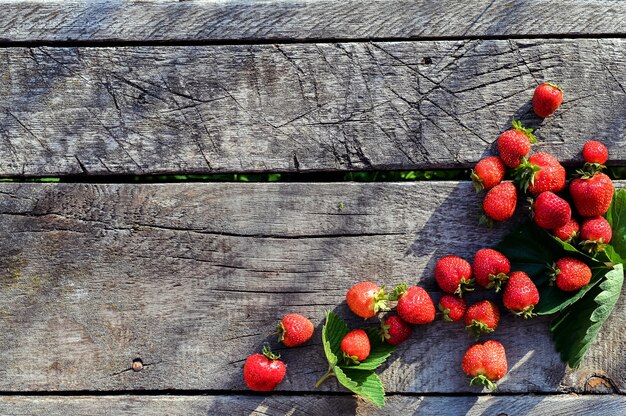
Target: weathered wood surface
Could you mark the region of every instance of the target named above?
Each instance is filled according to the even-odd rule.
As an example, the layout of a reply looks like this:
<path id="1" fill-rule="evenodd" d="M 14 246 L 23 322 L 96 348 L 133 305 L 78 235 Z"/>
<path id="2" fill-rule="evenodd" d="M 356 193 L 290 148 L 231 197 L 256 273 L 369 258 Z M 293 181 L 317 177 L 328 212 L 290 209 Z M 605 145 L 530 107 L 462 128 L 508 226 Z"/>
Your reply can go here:
<path id="1" fill-rule="evenodd" d="M 271 171 L 468 167 L 489 152 L 499 133 L 509 127 L 512 116 L 536 127 L 541 143 L 536 149 L 551 151 L 564 162 L 577 161 L 585 139 L 596 138 L 608 144 L 613 164 L 626 164 L 624 109 L 626 105 L 626 40 L 617 39 L 563 41 L 532 40 L 233 46 L 205 47 L 61 48 L 12 48 L 1 51 L 0 74 L 0 148 L 0 175 L 136 174 L 172 172 Z M 533 115 L 530 103 L 534 87 L 543 80 L 559 80 L 566 90 L 566 101 L 556 115 L 542 122 Z"/>
<path id="2" fill-rule="evenodd" d="M 297 415 L 304 414 L 312 416 L 343 415 L 415 415 L 518 416 L 537 416 L 550 415 L 559 416 L 621 415 L 626 407 L 626 397 L 618 395 L 587 396 L 569 395 L 541 396 L 467 396 L 463 397 L 445 396 L 405 396 L 399 395 L 388 397 L 387 403 L 383 409 L 378 409 L 363 401 L 347 396 L 325 396 L 317 395 L 295 396 L 201 396 L 191 397 L 179 396 L 139 397 L 135 396 L 33 397 L 16 396 L 0 398 L 0 413 L 25 416 L 45 414 L 49 416 L 82 415 L 98 416 L 103 415 L 133 415 L 158 416 L 166 414 L 171 416 L 230 415 Z"/>
<path id="3" fill-rule="evenodd" d="M 178 41 L 270 40 L 359 39 L 445 37 L 533 35 L 622 35 L 626 26 L 626 6 L 622 1 L 548 0 L 532 0 L 521 2 L 482 0 L 463 2 L 449 0 L 434 2 L 426 0 L 356 1 L 327 0 L 315 1 L 186 1 L 172 0 L 150 1 L 110 1 L 102 0 L 86 2 L 72 0 L 61 2 L 27 1 L 5 1 L 0 1 L 0 40 L 24 42 L 43 41 Z"/>
<path id="4" fill-rule="evenodd" d="M 477 249 L 496 243 L 506 231 L 506 226 L 489 230 L 478 227 L 480 197 L 474 194 L 468 181 L 371 184 L 164 184 L 160 185 L 20 184 L 5 183 L 0 186 L 0 334 L 0 391 L 117 390 L 156 389 L 245 390 L 241 370 L 245 358 L 270 338 L 277 322 L 286 312 L 298 312 L 311 317 L 318 330 L 308 346 L 280 350 L 289 370 L 279 390 L 296 392 L 314 391 L 313 384 L 326 371 L 319 331 L 326 310 L 333 310 L 360 326 L 342 302 L 348 287 L 365 278 L 389 285 L 404 281 L 422 284 L 439 299 L 431 268 L 439 257 L 452 252 L 470 259 Z M 522 320 L 507 314 L 494 336 L 507 346 L 510 372 L 500 384 L 498 392 L 626 391 L 626 369 L 624 365 L 626 301 L 622 301 L 602 331 L 598 342 L 577 372 L 568 372 L 551 345 L 546 319 Z M 459 369 L 462 353 L 473 342 L 462 326 L 440 322 L 416 329 L 412 340 L 399 348 L 381 375 L 388 392 L 474 392 Z M 133 360 L 142 359 L 145 368 L 137 373 L 129 369 Z M 334 380 L 323 385 L 323 390 L 337 390 Z M 469 300 L 484 296 L 479 290 Z"/>

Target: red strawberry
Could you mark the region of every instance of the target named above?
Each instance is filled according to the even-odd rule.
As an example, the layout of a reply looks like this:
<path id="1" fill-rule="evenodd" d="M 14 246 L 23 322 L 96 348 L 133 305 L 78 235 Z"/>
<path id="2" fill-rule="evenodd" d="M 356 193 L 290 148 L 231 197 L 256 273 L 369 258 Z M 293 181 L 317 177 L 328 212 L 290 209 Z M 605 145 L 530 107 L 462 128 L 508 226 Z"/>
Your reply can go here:
<path id="1" fill-rule="evenodd" d="M 529 159 L 522 162 L 515 171 L 515 176 L 522 189 L 530 191 L 534 196 L 546 191 L 559 192 L 565 187 L 566 181 L 566 171 L 556 158 L 549 154 L 545 153 L 537 153 L 532 155 Z"/>
<path id="2" fill-rule="evenodd" d="M 568 223 L 571 218 L 571 208 L 566 201 L 550 191 L 547 191 L 540 194 L 533 203 L 533 217 L 536 224 L 541 228 L 549 230 L 561 227 Z"/>
<path id="3" fill-rule="evenodd" d="M 584 248 L 590 252 L 602 251 L 605 245 L 611 241 L 612 237 L 612 230 L 610 225 L 604 217 L 598 216 L 597 217 L 589 218 L 584 221 L 581 226 L 580 238 L 581 240 L 580 244 L 582 244 Z"/>
<path id="4" fill-rule="evenodd" d="M 462 319 L 465 313 L 466 309 L 466 302 L 462 299 L 458 297 L 450 295 L 444 295 L 439 302 L 438 308 L 441 312 L 444 320 L 449 321 L 458 321 Z"/>
<path id="5" fill-rule="evenodd" d="M 464 292 L 473 290 L 474 280 L 472 277 L 472 269 L 470 263 L 463 259 L 457 256 L 448 255 L 440 259 L 435 266 L 434 275 L 439 286 L 445 293 L 456 294 L 461 298 Z"/>
<path id="6" fill-rule="evenodd" d="M 387 318 L 381 325 L 381 339 L 393 345 L 398 345 L 408 339 L 413 334 L 413 329 L 411 325 L 405 322 L 399 317 L 396 314 Z"/>
<path id="7" fill-rule="evenodd" d="M 590 281 L 592 276 L 592 271 L 585 263 L 577 259 L 570 257 L 565 257 L 558 260 L 553 267 L 552 275 L 553 275 L 552 281 L 555 281 L 558 288 L 564 291 L 576 291 L 587 285 Z"/>
<path id="8" fill-rule="evenodd" d="M 534 316 L 533 310 L 535 305 L 539 302 L 539 293 L 537 287 L 527 274 L 520 271 L 516 271 L 511 274 L 503 295 L 503 302 L 505 307 L 510 311 L 517 315 L 526 318 Z"/>
<path id="9" fill-rule="evenodd" d="M 467 309 L 464 320 L 466 325 L 466 329 L 478 339 L 481 334 L 492 332 L 497 328 L 500 318 L 499 308 L 491 301 L 487 300 L 483 300 L 472 305 Z"/>
<path id="10" fill-rule="evenodd" d="M 271 391 L 281 382 L 285 375 L 286 371 L 286 366 L 279 358 L 281 357 L 272 353 L 266 344 L 263 349 L 263 354 L 254 354 L 248 357 L 244 365 L 244 378 L 245 382 L 250 389 L 256 391 Z"/>
<path id="11" fill-rule="evenodd" d="M 500 158 L 496 156 L 492 156 L 483 159 L 477 163 L 474 170 L 472 170 L 471 178 L 475 189 L 478 192 L 484 189 L 489 190 L 501 182 L 506 172 L 506 167 Z"/>
<path id="12" fill-rule="evenodd" d="M 483 200 L 483 209 L 487 217 L 496 221 L 504 221 L 510 219 L 513 215 L 515 211 L 517 199 L 517 195 L 515 187 L 512 182 L 503 182 L 490 189 Z"/>
<path id="13" fill-rule="evenodd" d="M 384 311 L 389 310 L 387 303 L 388 297 L 384 289 L 371 282 L 362 282 L 356 284 L 349 289 L 346 296 L 346 301 L 348 306 L 352 312 L 361 317 L 367 319 L 372 317 L 381 310 Z"/>
<path id="14" fill-rule="evenodd" d="M 279 335 L 279 341 L 283 342 L 285 346 L 290 347 L 301 345 L 307 341 L 312 337 L 314 331 L 314 327 L 311 321 L 305 317 L 299 314 L 286 314 L 283 318 L 278 326 L 277 331 Z"/>
<path id="15" fill-rule="evenodd" d="M 579 229 L 579 225 L 577 221 L 572 218 L 571 217 L 570 221 L 563 226 L 552 230 L 552 234 L 556 237 L 565 242 L 570 242 L 578 236 Z"/>
<path id="16" fill-rule="evenodd" d="M 535 88 L 532 103 L 534 112 L 540 117 L 544 118 L 555 112 L 561 104 L 563 100 L 563 92 L 562 88 L 554 84 L 548 83 L 544 83 Z"/>
<path id="17" fill-rule="evenodd" d="M 493 340 L 488 340 L 482 343 L 477 343 L 469 347 L 463 358 L 462 364 L 462 368 L 465 374 L 471 377 L 470 385 L 483 385 L 493 390 L 497 387 L 494 382 L 502 378 L 507 372 L 507 362 L 505 350 L 502 344 Z"/>
<path id="18" fill-rule="evenodd" d="M 614 189 L 611 179 L 606 175 L 602 173 L 597 173 L 592 176 L 586 175 L 580 178 L 577 178 L 571 181 L 569 189 L 575 206 L 579 214 L 585 217 L 593 217 L 605 214 L 607 212 L 612 200 Z"/>
<path id="19" fill-rule="evenodd" d="M 500 290 L 502 283 L 506 281 L 509 278 L 508 274 L 510 271 L 510 262 L 503 254 L 493 249 L 485 248 L 476 252 L 473 263 L 474 276 L 477 283 L 483 287 L 488 288 L 495 288 L 496 292 Z"/>
<path id="20" fill-rule="evenodd" d="M 428 293 L 423 288 L 415 286 L 406 288 L 406 285 L 402 285 L 397 289 L 399 296 L 397 306 L 397 312 L 399 317 L 406 322 L 413 324 L 424 324 L 432 322 L 435 317 L 435 308 L 432 300 Z"/>
<path id="21" fill-rule="evenodd" d="M 352 331 L 345 335 L 340 344 L 340 348 L 343 352 L 345 356 L 353 361 L 358 362 L 364 361 L 370 355 L 370 342 L 366 332 L 360 328 Z"/>
<path id="22" fill-rule="evenodd" d="M 608 159 L 608 150 L 605 145 L 600 142 L 590 140 L 585 143 L 582 151 L 583 157 L 586 163 L 596 164 L 603 165 Z"/>
<path id="23" fill-rule="evenodd" d="M 504 132 L 499 136 L 497 144 L 500 156 L 505 165 L 511 168 L 515 168 L 519 166 L 523 158 L 530 152 L 531 143 L 535 143 L 536 139 L 532 133 L 532 129 L 523 128 L 520 121 L 513 121 L 512 124 L 513 128 Z"/>

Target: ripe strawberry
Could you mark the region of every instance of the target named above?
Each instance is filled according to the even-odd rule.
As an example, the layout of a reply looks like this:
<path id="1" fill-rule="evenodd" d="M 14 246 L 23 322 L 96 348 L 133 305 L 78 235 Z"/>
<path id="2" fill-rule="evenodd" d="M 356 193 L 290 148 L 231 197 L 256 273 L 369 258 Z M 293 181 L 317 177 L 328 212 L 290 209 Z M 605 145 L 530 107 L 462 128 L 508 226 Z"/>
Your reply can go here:
<path id="1" fill-rule="evenodd" d="M 279 324 L 277 330 L 279 337 L 279 341 L 283 342 L 285 346 L 290 347 L 301 345 L 307 341 L 312 337 L 314 331 L 314 327 L 311 321 L 305 317 L 299 314 L 286 314 Z"/>
<path id="2" fill-rule="evenodd" d="M 519 166 L 523 158 L 530 152 L 531 143 L 536 143 L 536 139 L 532 133 L 532 129 L 527 129 L 522 126 L 520 121 L 513 121 L 512 124 L 513 128 L 504 132 L 499 136 L 497 144 L 498 146 L 499 154 L 504 164 L 511 168 L 515 168 Z"/>
<path id="3" fill-rule="evenodd" d="M 537 287 L 527 274 L 520 271 L 516 271 L 511 274 L 503 295 L 503 302 L 505 307 L 510 311 L 517 315 L 526 318 L 534 316 L 533 310 L 535 305 L 539 302 L 539 293 Z"/>
<path id="4" fill-rule="evenodd" d="M 400 285 L 397 291 L 399 296 L 397 304 L 397 312 L 399 317 L 406 322 L 412 324 L 424 324 L 432 322 L 435 317 L 435 308 L 432 300 L 428 293 L 423 288 L 415 286 L 407 288 L 406 285 Z"/>
<path id="5" fill-rule="evenodd" d="M 483 385 L 491 390 L 497 387 L 494 382 L 504 377 L 507 371 L 507 362 L 505 350 L 502 344 L 497 341 L 492 340 L 488 340 L 482 343 L 477 343 L 469 347 L 464 356 L 462 362 L 462 368 L 465 374 L 471 377 L 470 385 Z"/>
<path id="6" fill-rule="evenodd" d="M 566 181 L 566 171 L 554 156 L 546 153 L 535 153 L 528 160 L 524 160 L 515 170 L 515 176 L 522 189 L 530 191 L 534 196 L 546 191 L 559 192 L 565 187 Z"/>
<path id="7" fill-rule="evenodd" d="M 468 331 L 478 339 L 481 334 L 493 332 L 497 328 L 500 318 L 499 308 L 491 301 L 487 300 L 483 300 L 472 305 L 467 309 L 464 320 Z"/>
<path id="8" fill-rule="evenodd" d="M 540 194 L 535 200 L 533 204 L 533 217 L 536 224 L 541 228 L 549 230 L 561 227 L 568 223 L 571 218 L 571 208 L 566 201 L 550 191 L 547 191 Z"/>
<path id="9" fill-rule="evenodd" d="M 602 173 L 597 173 L 592 176 L 585 175 L 580 178 L 577 178 L 571 181 L 569 189 L 575 206 L 580 215 L 586 217 L 593 217 L 605 214 L 607 212 L 612 200 L 614 189 L 611 179 L 606 175 Z"/>
<path id="10" fill-rule="evenodd" d="M 381 325 L 381 339 L 393 345 L 398 345 L 408 339 L 413 334 L 413 329 L 411 325 L 405 322 L 399 317 L 396 314 L 387 318 Z"/>
<path id="11" fill-rule="evenodd" d="M 561 104 L 563 100 L 563 92 L 562 88 L 554 84 L 548 83 L 544 83 L 536 87 L 533 96 L 532 103 L 534 112 L 541 118 L 545 118 L 555 112 Z"/>
<path id="12" fill-rule="evenodd" d="M 504 221 L 510 219 L 513 215 L 515 211 L 517 199 L 517 195 L 515 187 L 512 182 L 503 182 L 490 189 L 483 200 L 483 209 L 487 217 L 496 221 Z"/>
<path id="13" fill-rule="evenodd" d="M 470 263 L 463 259 L 457 256 L 453 256 L 449 255 L 442 258 L 436 263 L 434 272 L 436 280 L 439 286 L 445 293 L 456 294 L 461 298 L 464 292 L 473 290 L 474 280 L 472 277 L 472 269 Z"/>
<path id="14" fill-rule="evenodd" d="M 345 357 L 353 361 L 358 362 L 364 361 L 369 356 L 371 347 L 369 339 L 366 332 L 360 328 L 352 331 L 345 335 L 340 344 L 340 348 L 343 352 Z"/>
<path id="15" fill-rule="evenodd" d="M 586 163 L 603 165 L 608 159 L 608 150 L 605 145 L 600 142 L 590 140 L 585 143 L 582 151 L 583 157 Z"/>
<path id="16" fill-rule="evenodd" d="M 579 229 L 579 224 L 575 219 L 571 218 L 570 221 L 563 226 L 552 230 L 552 234 L 556 237 L 565 242 L 570 242 L 575 239 L 578 235 Z"/>
<path id="17" fill-rule="evenodd" d="M 348 306 L 352 312 L 361 317 L 367 319 L 372 317 L 380 311 L 385 311 L 389 310 L 387 303 L 388 297 L 384 289 L 371 282 L 362 282 L 356 284 L 349 289 L 346 296 L 346 301 Z"/>
<path id="18" fill-rule="evenodd" d="M 474 187 L 477 192 L 491 189 L 502 181 L 506 172 L 506 167 L 500 158 L 496 156 L 490 156 L 479 161 L 472 172 L 471 177 Z"/>
<path id="19" fill-rule="evenodd" d="M 580 236 L 581 241 L 580 243 L 587 251 L 592 252 L 602 251 L 605 245 L 611 241 L 612 237 L 612 230 L 610 225 L 604 217 L 598 216 L 597 217 L 589 218 L 582 222 Z"/>
<path id="20" fill-rule="evenodd" d="M 590 281 L 592 276 L 592 271 L 585 263 L 577 259 L 570 257 L 565 257 L 558 260 L 553 267 L 551 283 L 555 281 L 558 288 L 564 291 L 576 291 L 587 285 Z"/>
<path id="21" fill-rule="evenodd" d="M 497 293 L 500 289 L 502 284 L 509 278 L 508 274 L 510 271 L 510 262 L 503 254 L 493 249 L 485 248 L 476 252 L 473 263 L 474 276 L 477 283 L 483 287 L 488 288 L 495 288 Z"/>
<path id="22" fill-rule="evenodd" d="M 281 355 L 274 355 L 266 344 L 263 348 L 263 354 L 254 354 L 248 357 L 244 365 L 244 381 L 251 390 L 264 392 L 271 391 L 281 382 L 285 375 L 286 371 L 286 365 L 279 359 Z"/>
<path id="23" fill-rule="evenodd" d="M 438 308 L 441 312 L 444 320 L 449 321 L 458 321 L 462 319 L 465 313 L 466 309 L 466 304 L 465 300 L 455 296 L 449 295 L 445 295 L 439 300 Z"/>

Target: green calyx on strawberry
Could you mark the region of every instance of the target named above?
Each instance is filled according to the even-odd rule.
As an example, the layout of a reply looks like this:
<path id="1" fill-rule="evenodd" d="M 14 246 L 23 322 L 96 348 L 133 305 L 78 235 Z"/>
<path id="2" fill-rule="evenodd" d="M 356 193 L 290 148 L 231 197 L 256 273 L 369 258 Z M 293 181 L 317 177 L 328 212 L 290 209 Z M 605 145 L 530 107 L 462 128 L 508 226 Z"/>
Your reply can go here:
<path id="1" fill-rule="evenodd" d="M 533 134 L 533 129 L 531 128 L 524 128 L 521 122 L 521 120 L 514 120 L 513 119 L 512 124 L 513 129 L 522 133 L 527 136 L 530 142 L 530 143 L 534 144 L 537 142 L 536 138 Z"/>
<path id="2" fill-rule="evenodd" d="M 524 191 L 528 191 L 534 195 L 537 195 L 545 191 L 559 192 L 565 187 L 566 181 L 566 172 L 564 168 L 555 157 L 547 153 L 535 153 L 527 159 L 523 158 L 521 164 L 515 169 L 514 174 L 515 180 Z"/>
<path id="3" fill-rule="evenodd" d="M 464 321 L 466 325 L 466 329 L 477 339 L 483 334 L 493 332 L 499 324 L 500 316 L 499 308 L 492 301 L 484 300 L 471 305 L 467 310 L 465 314 Z"/>
<path id="4" fill-rule="evenodd" d="M 497 387 L 494 382 L 501 379 L 506 375 L 508 368 L 505 349 L 502 344 L 494 340 L 489 340 L 482 343 L 476 343 L 469 347 L 464 355 L 462 362 L 462 369 L 467 376 L 472 377 L 469 385 L 481 385 L 493 390 Z"/>
<path id="5" fill-rule="evenodd" d="M 348 306 L 352 312 L 361 317 L 367 319 L 373 317 L 380 311 L 386 311 L 390 310 L 387 301 L 389 297 L 384 288 L 377 285 L 371 282 L 360 282 L 350 288 L 346 295 L 346 301 Z"/>

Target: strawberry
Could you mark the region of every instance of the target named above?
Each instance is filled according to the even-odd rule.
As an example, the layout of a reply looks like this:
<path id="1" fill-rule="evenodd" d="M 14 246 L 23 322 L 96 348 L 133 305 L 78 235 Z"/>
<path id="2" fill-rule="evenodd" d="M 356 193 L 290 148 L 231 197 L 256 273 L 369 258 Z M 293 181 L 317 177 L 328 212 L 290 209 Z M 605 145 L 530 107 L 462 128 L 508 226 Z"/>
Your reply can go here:
<path id="1" fill-rule="evenodd" d="M 591 176 L 587 175 L 572 180 L 569 188 L 575 207 L 580 215 L 586 217 L 593 217 L 605 214 L 607 212 L 612 200 L 614 189 L 611 179 L 606 175 L 602 173 L 596 173 Z"/>
<path id="2" fill-rule="evenodd" d="M 555 112 L 561 104 L 563 100 L 563 91 L 561 87 L 551 83 L 544 83 L 535 88 L 532 101 L 533 109 L 537 116 L 544 118 Z"/>
<path id="3" fill-rule="evenodd" d="M 380 311 L 385 311 L 389 310 L 387 303 L 388 297 L 384 289 L 371 282 L 362 282 L 356 284 L 349 289 L 346 296 L 346 301 L 348 306 L 352 312 L 361 317 L 367 319 L 372 317 Z"/>
<path id="4" fill-rule="evenodd" d="M 533 213 L 533 218 L 536 224 L 541 228 L 549 230 L 558 228 L 563 226 L 569 222 L 571 218 L 571 208 L 567 202 L 550 191 L 547 191 L 542 193 L 537 197 L 532 205 Z"/>
<path id="5" fill-rule="evenodd" d="M 471 377 L 470 385 L 482 385 L 495 390 L 496 386 L 494 382 L 504 377 L 507 371 L 507 362 L 505 350 L 502 344 L 497 341 L 492 340 L 488 340 L 482 343 L 477 343 L 469 347 L 464 356 L 462 362 L 462 368 L 465 374 Z"/>
<path id="6" fill-rule="evenodd" d="M 558 288 L 564 291 L 576 291 L 587 285 L 590 281 L 592 276 L 592 271 L 585 263 L 577 259 L 570 257 L 565 257 L 556 261 L 556 262 L 552 269 L 552 275 L 551 284 L 555 283 Z"/>
<path id="7" fill-rule="evenodd" d="M 496 156 L 491 156 L 480 160 L 472 171 L 471 176 L 474 188 L 477 192 L 491 189 L 502 181 L 506 172 L 506 167 L 500 158 Z"/>
<path id="8" fill-rule="evenodd" d="M 413 331 L 412 326 L 404 321 L 396 315 L 394 315 L 387 318 L 381 325 L 381 339 L 393 345 L 398 345 L 408 339 L 412 335 Z"/>
<path id="9" fill-rule="evenodd" d="M 592 253 L 603 250 L 605 245 L 611 241 L 612 237 L 612 230 L 610 225 L 604 217 L 598 216 L 597 217 L 589 218 L 584 221 L 581 226 L 580 237 L 581 241 L 580 244 L 588 251 Z"/>
<path id="10" fill-rule="evenodd" d="M 445 293 L 456 294 L 461 298 L 464 292 L 473 290 L 474 280 L 472 277 L 472 269 L 470 263 L 460 257 L 450 255 L 442 258 L 436 263 L 434 272 L 436 280 L 439 286 Z"/>
<path id="11" fill-rule="evenodd" d="M 406 322 L 413 324 L 424 324 L 432 322 L 435 317 L 435 308 L 432 300 L 428 293 L 423 288 L 415 286 L 407 288 L 406 285 L 401 285 L 396 289 L 398 294 L 397 311 L 399 317 Z"/>
<path id="12" fill-rule="evenodd" d="M 527 160 L 524 159 L 520 165 L 515 169 L 515 177 L 522 189 L 530 191 L 534 196 L 546 191 L 559 192 L 565 187 L 566 181 L 566 171 L 554 156 L 546 153 L 535 153 Z"/>
<path id="13" fill-rule="evenodd" d="M 467 309 L 464 320 L 468 331 L 478 339 L 481 334 L 493 332 L 497 328 L 500 318 L 499 308 L 491 301 L 487 300 L 483 300 L 472 305 Z"/>
<path id="14" fill-rule="evenodd" d="M 515 187 L 512 182 L 502 182 L 487 192 L 487 193 L 483 201 L 483 207 L 486 217 L 496 221 L 504 221 L 510 219 L 513 215 L 515 211 L 517 199 L 517 195 Z"/>
<path id="15" fill-rule="evenodd" d="M 520 271 L 516 271 L 511 274 L 503 295 L 503 302 L 505 307 L 510 311 L 517 315 L 526 318 L 534 316 L 533 309 L 535 305 L 539 302 L 539 293 L 537 287 L 527 274 Z"/>
<path id="16" fill-rule="evenodd" d="M 503 254 L 493 249 L 485 248 L 476 252 L 473 263 L 474 276 L 477 283 L 483 287 L 488 288 L 495 288 L 497 293 L 500 289 L 502 284 L 509 278 L 508 274 L 510 271 L 510 262 Z"/>
<path id="17" fill-rule="evenodd" d="M 312 337 L 314 331 L 314 327 L 311 321 L 305 317 L 299 314 L 286 314 L 279 324 L 277 330 L 279 337 L 279 341 L 283 342 L 285 346 L 290 347 L 301 345 L 307 341 Z"/>
<path id="18" fill-rule="evenodd" d="M 604 144 L 597 141 L 589 140 L 584 144 L 582 152 L 584 159 L 586 163 L 602 165 L 608 160 L 608 150 Z"/>
<path id="19" fill-rule="evenodd" d="M 552 234 L 556 237 L 565 242 L 570 242 L 575 239 L 578 235 L 579 229 L 580 228 L 578 223 L 575 219 L 571 218 L 570 221 L 563 226 L 552 230 Z"/>
<path id="20" fill-rule="evenodd" d="M 263 348 L 263 354 L 253 354 L 248 357 L 244 365 L 244 381 L 251 390 L 264 392 L 271 391 L 283 380 L 286 372 L 286 365 L 279 359 L 281 355 L 274 355 L 266 344 Z"/>
<path id="21" fill-rule="evenodd" d="M 455 296 L 449 295 L 443 295 L 439 302 L 438 308 L 441 312 L 444 320 L 449 321 L 457 321 L 461 320 L 464 316 L 466 309 L 466 304 L 465 300 Z"/>
<path id="22" fill-rule="evenodd" d="M 504 132 L 499 136 L 497 144 L 500 157 L 504 163 L 506 165 L 511 168 L 515 168 L 519 166 L 523 158 L 530 152 L 531 143 L 536 143 L 536 139 L 532 133 L 532 129 L 527 129 L 522 126 L 520 121 L 514 121 L 512 123 L 513 128 Z"/>
<path id="23" fill-rule="evenodd" d="M 365 360 L 369 356 L 371 348 L 369 338 L 364 330 L 360 329 L 352 331 L 345 335 L 340 344 L 340 348 L 343 352 L 345 357 L 350 360 L 356 362 L 360 362 Z"/>

